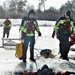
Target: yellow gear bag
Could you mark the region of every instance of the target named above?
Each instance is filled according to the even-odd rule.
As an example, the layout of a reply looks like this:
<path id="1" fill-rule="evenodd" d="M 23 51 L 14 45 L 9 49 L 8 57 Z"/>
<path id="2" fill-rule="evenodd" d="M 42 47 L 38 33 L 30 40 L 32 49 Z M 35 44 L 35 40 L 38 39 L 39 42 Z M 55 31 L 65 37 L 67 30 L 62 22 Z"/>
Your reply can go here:
<path id="1" fill-rule="evenodd" d="M 16 51 L 15 56 L 21 60 L 22 60 L 23 56 L 22 51 L 22 47 L 23 43 L 21 43 L 23 42 L 16 44 Z"/>

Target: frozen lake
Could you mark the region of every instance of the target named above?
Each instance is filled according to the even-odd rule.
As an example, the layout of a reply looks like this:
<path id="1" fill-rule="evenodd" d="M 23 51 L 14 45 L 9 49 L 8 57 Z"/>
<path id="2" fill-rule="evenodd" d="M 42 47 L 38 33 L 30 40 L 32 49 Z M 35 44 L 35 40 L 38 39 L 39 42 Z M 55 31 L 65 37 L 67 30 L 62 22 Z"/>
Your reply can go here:
<path id="1" fill-rule="evenodd" d="M 37 59 L 36 61 L 38 70 L 40 68 L 45 64 L 47 64 L 50 68 L 54 68 L 56 72 L 57 71 L 64 71 L 62 72 L 66 71 L 70 71 L 73 72 L 71 71 L 75 72 L 75 60 L 70 59 L 70 61 L 63 60 L 59 59 L 59 54 L 58 56 L 59 48 L 59 42 L 55 37 L 54 39 L 51 37 L 53 29 L 52 25 L 50 28 L 50 26 L 40 26 L 40 30 L 42 34 L 41 38 L 40 36 L 39 38 L 36 31 L 36 35 L 35 39 L 36 37 L 35 50 L 35 58 Z M 29 57 L 29 48 L 28 51 L 27 60 L 27 64 L 24 64 L 22 61 L 15 57 L 15 47 L 9 46 L 7 46 L 3 48 L 0 48 L 0 73 L 2 75 L 3 72 L 7 72 L 8 74 L 8 72 L 21 71 L 26 70 L 31 71 L 29 70 L 36 71 L 37 71 L 36 66 L 36 64 L 32 62 L 30 62 Z M 56 57 L 54 58 L 47 58 L 47 59 L 42 57 L 41 56 L 38 60 L 37 55 L 39 55 L 39 51 L 42 49 L 51 49 L 54 55 L 56 55 Z M 19 30 L 19 26 L 12 26 L 10 33 L 9 39 L 10 38 L 19 38 L 20 36 Z M 3 27 L 0 27 L 0 47 L 2 46 L 2 41 L 1 39 L 3 35 Z M 69 53 L 69 57 L 75 57 L 75 53 L 74 51 L 70 51 Z M 19 41 L 13 41 L 16 43 L 21 42 Z M 53 25 L 55 24 L 51 24 Z M 6 40 L 5 42 L 7 42 Z M 6 73 L 5 75 L 7 75 Z"/>

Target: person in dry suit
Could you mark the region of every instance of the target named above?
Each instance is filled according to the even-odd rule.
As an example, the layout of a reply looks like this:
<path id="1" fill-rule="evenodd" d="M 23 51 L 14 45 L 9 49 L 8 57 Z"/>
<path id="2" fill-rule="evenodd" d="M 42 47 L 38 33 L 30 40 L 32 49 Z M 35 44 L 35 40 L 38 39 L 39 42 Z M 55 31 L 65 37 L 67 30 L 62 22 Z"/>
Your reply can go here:
<path id="1" fill-rule="evenodd" d="M 59 51 L 61 55 L 60 54 L 60 58 L 61 58 L 68 61 L 69 60 L 68 56 L 69 48 L 69 37 L 71 36 L 72 30 L 75 35 L 75 30 L 74 23 L 73 19 L 70 17 L 71 13 L 70 11 L 67 11 L 64 16 L 60 17 L 57 21 L 54 27 L 52 35 L 52 38 L 54 38 L 55 34 L 56 31 L 57 35 L 57 39 L 59 40 L 60 44 L 59 43 L 60 49 L 60 51 Z"/>
<path id="2" fill-rule="evenodd" d="M 70 37 L 69 46 L 69 48 L 75 44 L 75 34 L 73 32 Z M 75 27 L 75 22 L 74 25 Z"/>
<path id="3" fill-rule="evenodd" d="M 69 45 L 69 47 L 73 46 L 75 43 L 75 34 L 72 34 L 70 38 Z"/>
<path id="4" fill-rule="evenodd" d="M 26 63 L 26 59 L 28 46 L 29 42 L 30 44 L 30 60 L 34 62 L 36 61 L 34 58 L 34 51 L 35 37 L 35 29 L 37 31 L 39 36 L 41 36 L 41 33 L 37 22 L 34 16 L 35 16 L 35 14 L 34 10 L 30 10 L 28 14 L 28 17 L 23 18 L 21 24 L 20 29 L 22 32 L 22 39 L 24 39 L 23 50 L 23 62 Z"/>
<path id="5" fill-rule="evenodd" d="M 3 39 L 5 36 L 6 33 L 7 35 L 7 39 L 9 36 L 10 30 L 12 26 L 11 22 L 7 17 L 3 24 L 3 28 L 4 26 L 3 31 Z"/>

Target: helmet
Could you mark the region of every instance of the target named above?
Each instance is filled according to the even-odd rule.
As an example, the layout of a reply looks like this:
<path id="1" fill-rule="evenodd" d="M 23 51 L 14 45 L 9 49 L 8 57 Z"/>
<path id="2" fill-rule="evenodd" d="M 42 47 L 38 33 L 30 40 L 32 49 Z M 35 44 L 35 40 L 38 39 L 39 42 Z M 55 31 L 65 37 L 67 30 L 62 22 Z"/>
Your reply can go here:
<path id="1" fill-rule="evenodd" d="M 32 13 L 34 16 L 35 14 L 35 13 L 33 9 L 29 11 L 28 15 L 30 15 Z"/>
<path id="2" fill-rule="evenodd" d="M 70 11 L 66 11 L 66 16 L 70 16 L 71 12 Z"/>
<path id="3" fill-rule="evenodd" d="M 43 66 L 39 73 L 41 74 L 39 75 L 54 75 L 53 69 L 48 67 L 47 65 L 43 65 Z"/>

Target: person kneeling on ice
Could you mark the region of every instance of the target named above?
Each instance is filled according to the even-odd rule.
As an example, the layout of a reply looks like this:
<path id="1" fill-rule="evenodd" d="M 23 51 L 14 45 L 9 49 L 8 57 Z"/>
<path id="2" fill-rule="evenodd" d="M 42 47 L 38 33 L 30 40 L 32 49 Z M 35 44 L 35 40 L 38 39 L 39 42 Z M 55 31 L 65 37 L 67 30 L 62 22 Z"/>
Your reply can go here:
<path id="1" fill-rule="evenodd" d="M 37 22 L 34 16 L 35 16 L 35 14 L 34 10 L 30 10 L 28 14 L 28 17 L 23 18 L 21 24 L 20 29 L 22 32 L 22 37 L 23 35 L 22 39 L 24 39 L 24 43 L 23 47 L 24 45 L 23 50 L 23 62 L 26 63 L 26 58 L 28 46 L 29 42 L 30 44 L 30 61 L 31 59 L 34 63 L 36 60 L 34 58 L 34 51 L 35 37 L 35 29 L 38 33 L 38 36 L 41 36 L 41 33 Z"/>
<path id="2" fill-rule="evenodd" d="M 72 30 L 75 35 L 75 31 L 74 22 L 73 20 L 70 16 L 71 12 L 69 11 L 67 11 L 64 16 L 59 18 L 54 27 L 54 29 L 52 34 L 52 38 L 54 38 L 55 34 L 56 31 L 57 33 L 57 38 L 60 42 L 59 47 L 60 45 L 60 54 L 61 54 L 60 58 L 61 58 L 68 61 L 69 60 L 68 56 L 69 48 L 69 37 L 71 36 Z"/>
<path id="3" fill-rule="evenodd" d="M 9 36 L 10 30 L 12 26 L 11 22 L 7 17 L 3 24 L 3 28 L 4 26 L 3 31 L 3 39 L 5 36 L 6 33 L 7 35 L 7 39 Z"/>

